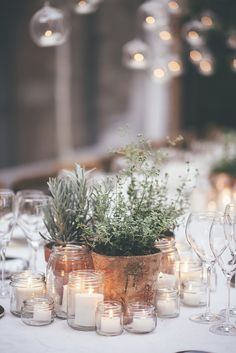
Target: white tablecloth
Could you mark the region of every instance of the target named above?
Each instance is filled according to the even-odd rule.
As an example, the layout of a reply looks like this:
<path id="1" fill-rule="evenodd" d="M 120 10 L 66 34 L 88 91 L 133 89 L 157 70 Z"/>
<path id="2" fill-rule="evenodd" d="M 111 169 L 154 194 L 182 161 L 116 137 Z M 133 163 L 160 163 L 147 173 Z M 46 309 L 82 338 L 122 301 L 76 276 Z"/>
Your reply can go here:
<path id="1" fill-rule="evenodd" d="M 213 353 L 236 353 L 236 337 L 232 337 L 218 336 L 209 332 L 209 326 L 191 322 L 189 319 L 190 314 L 201 312 L 205 308 L 189 308 L 181 306 L 180 317 L 172 319 L 158 319 L 157 329 L 152 333 L 143 335 L 132 334 L 125 332 L 120 336 L 112 337 L 105 337 L 97 335 L 95 332 L 83 332 L 74 330 L 68 326 L 65 320 L 56 319 L 51 325 L 42 327 L 33 327 L 25 325 L 20 319 L 12 315 L 9 311 L 9 299 L 0 299 L 0 304 L 4 306 L 6 310 L 5 317 L 0 320 L 0 353 L 91 353 L 120 353 L 124 352 L 135 353 L 145 353 L 149 352 L 164 353 L 174 353 L 183 350 L 201 350 Z M 226 298 L 226 290 L 223 278 L 220 275 L 217 292 L 212 294 L 212 308 L 217 312 L 225 306 Z M 16 247 L 10 248 L 10 254 L 16 254 L 19 256 L 27 256 L 27 249 Z M 41 270 L 45 269 L 45 263 L 41 252 L 39 260 L 39 266 Z M 236 290 L 232 289 L 232 305 L 236 306 Z"/>

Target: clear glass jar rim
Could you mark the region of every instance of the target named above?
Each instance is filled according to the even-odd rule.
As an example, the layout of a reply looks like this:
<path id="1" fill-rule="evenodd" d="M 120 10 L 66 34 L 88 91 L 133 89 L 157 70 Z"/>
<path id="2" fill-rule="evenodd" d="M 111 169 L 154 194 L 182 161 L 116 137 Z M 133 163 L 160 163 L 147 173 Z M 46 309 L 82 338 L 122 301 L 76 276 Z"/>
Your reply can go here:
<path id="1" fill-rule="evenodd" d="M 116 301 L 110 301 L 106 300 L 103 302 L 98 303 L 97 309 L 98 311 L 102 311 L 108 314 L 111 309 L 114 313 L 122 312 L 122 304 L 120 302 Z"/>
<path id="2" fill-rule="evenodd" d="M 85 284 L 87 283 L 89 284 L 96 283 L 94 284 L 101 283 L 103 280 L 103 275 L 101 272 L 92 270 L 87 270 L 87 269 L 85 270 L 79 270 L 73 271 L 70 273 L 69 274 L 69 283 L 73 283 L 82 282 Z"/>
<path id="3" fill-rule="evenodd" d="M 34 297 L 29 299 L 23 300 L 23 304 L 26 305 L 32 306 L 36 304 L 42 304 L 42 309 L 40 306 L 40 310 L 48 309 L 47 308 L 47 306 L 52 306 L 54 305 L 54 301 L 53 298 L 49 297 Z M 45 308 L 44 306 L 45 303 Z"/>
<path id="4" fill-rule="evenodd" d="M 172 296 L 174 297 L 178 295 L 179 291 L 176 289 L 160 288 L 158 289 L 157 290 L 157 295 L 162 296 L 168 295 L 168 296 L 172 297 Z"/>
<path id="5" fill-rule="evenodd" d="M 161 249 L 159 250 L 163 250 L 175 247 L 176 242 L 175 239 L 171 239 L 163 238 L 161 239 L 156 241 L 155 243 L 155 247 Z"/>
<path id="6" fill-rule="evenodd" d="M 20 282 L 24 283 L 28 283 L 29 281 L 30 280 L 34 282 L 45 282 L 45 274 L 40 272 L 36 273 L 32 273 L 31 271 L 24 271 L 22 272 L 16 273 L 11 276 L 10 280 L 11 282 L 9 283 L 16 283 Z"/>
<path id="7" fill-rule="evenodd" d="M 154 310 L 155 310 L 155 306 L 151 304 L 140 303 L 136 302 L 138 303 L 131 303 L 127 304 L 127 309 L 129 309 L 136 312 L 146 312 L 144 311 L 148 312 Z"/>
<path id="8" fill-rule="evenodd" d="M 53 253 L 56 255 L 62 256 L 67 255 L 72 255 L 80 253 L 86 254 L 88 253 L 88 249 L 87 247 L 83 245 L 72 244 L 68 244 L 65 246 L 54 246 L 53 249 Z"/>

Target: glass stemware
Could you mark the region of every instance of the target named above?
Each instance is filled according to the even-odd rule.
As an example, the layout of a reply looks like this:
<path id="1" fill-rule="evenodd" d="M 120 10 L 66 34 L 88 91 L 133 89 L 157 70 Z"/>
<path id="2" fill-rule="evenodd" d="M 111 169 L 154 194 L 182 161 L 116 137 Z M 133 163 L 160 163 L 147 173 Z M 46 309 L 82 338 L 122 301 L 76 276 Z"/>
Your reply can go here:
<path id="1" fill-rule="evenodd" d="M 0 246 L 2 266 L 1 280 L 0 291 L 0 297 L 7 297 L 9 294 L 9 290 L 8 286 L 5 281 L 5 256 L 7 247 L 10 240 L 11 235 L 14 225 L 14 211 L 13 213 L 14 205 L 14 194 L 11 190 L 5 189 L 0 189 Z"/>
<path id="2" fill-rule="evenodd" d="M 192 248 L 198 256 L 206 268 L 207 274 L 207 296 L 206 309 L 205 313 L 200 314 L 191 316 L 189 320 L 199 323 L 207 324 L 219 321 L 221 321 L 222 317 L 211 312 L 210 307 L 210 282 L 212 270 L 216 260 L 214 255 L 210 247 L 209 236 L 212 223 L 214 219 L 215 213 L 213 212 L 196 212 L 190 214 L 188 218 L 185 231 L 187 239 Z"/>
<path id="3" fill-rule="evenodd" d="M 226 313 L 225 317 L 225 321 L 217 325 L 210 327 L 210 331 L 216 334 L 221 335 L 233 336 L 236 335 L 236 327 L 230 323 L 229 319 L 230 307 L 230 285 L 231 279 L 233 275 L 236 271 L 236 245 L 233 238 L 232 232 L 225 232 L 225 222 L 227 222 L 226 216 L 216 216 L 212 224 L 210 232 L 210 246 L 218 264 L 227 280 L 227 289 L 228 289 Z"/>
<path id="4" fill-rule="evenodd" d="M 48 200 L 48 196 L 44 195 L 36 194 L 28 196 L 23 196 L 19 198 L 17 207 L 18 211 L 18 223 L 24 232 L 28 243 L 32 250 L 32 254 L 30 264 L 30 268 L 32 272 L 36 272 L 37 256 L 39 247 L 43 241 L 41 234 L 45 234 L 46 228 L 44 224 L 43 215 L 43 211 L 47 204 Z"/>

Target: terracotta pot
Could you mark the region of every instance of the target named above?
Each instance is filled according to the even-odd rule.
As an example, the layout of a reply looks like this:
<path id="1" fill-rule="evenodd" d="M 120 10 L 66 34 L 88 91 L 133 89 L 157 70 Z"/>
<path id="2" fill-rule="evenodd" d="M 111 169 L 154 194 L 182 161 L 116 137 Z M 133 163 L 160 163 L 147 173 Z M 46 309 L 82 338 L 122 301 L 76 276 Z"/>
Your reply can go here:
<path id="1" fill-rule="evenodd" d="M 92 256 L 95 270 L 103 272 L 104 276 L 104 289 L 105 299 L 112 299 L 120 301 L 124 304 L 133 301 L 145 303 L 150 303 L 154 304 L 156 284 L 157 276 L 161 257 L 160 253 L 142 256 L 106 256 L 92 252 Z"/>

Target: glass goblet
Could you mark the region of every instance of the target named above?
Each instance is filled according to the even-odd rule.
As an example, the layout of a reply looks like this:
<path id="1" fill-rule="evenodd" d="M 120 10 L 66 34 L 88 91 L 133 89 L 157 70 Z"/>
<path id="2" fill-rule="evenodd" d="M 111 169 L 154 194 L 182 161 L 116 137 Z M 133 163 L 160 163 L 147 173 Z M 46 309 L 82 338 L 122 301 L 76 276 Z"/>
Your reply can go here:
<path id="1" fill-rule="evenodd" d="M 31 249 L 32 255 L 31 254 L 30 268 L 32 272 L 36 272 L 37 268 L 36 263 L 37 265 L 37 258 L 39 246 L 43 243 L 43 239 L 41 234 L 45 234 L 44 215 L 43 211 L 47 204 L 48 200 L 48 196 L 44 195 L 33 195 L 29 196 L 19 198 L 18 211 L 18 223 L 24 232 L 28 243 Z"/>
<path id="2" fill-rule="evenodd" d="M 198 256 L 202 262 L 206 269 L 207 275 L 207 294 L 206 309 L 205 313 L 199 313 L 201 314 L 191 316 L 190 320 L 198 323 L 207 324 L 216 322 L 222 320 L 221 316 L 211 312 L 210 305 L 210 282 L 212 270 L 216 260 L 214 255 L 210 247 L 209 236 L 212 223 L 214 219 L 215 213 L 213 212 L 194 212 L 189 215 L 187 222 L 185 231 L 187 239 L 190 245 L 194 251 Z"/>
<path id="3" fill-rule="evenodd" d="M 210 246 L 218 264 L 226 278 L 227 284 L 228 295 L 227 296 L 227 305 L 226 310 L 225 321 L 219 324 L 209 327 L 211 332 L 219 335 L 234 336 L 236 335 L 236 327 L 231 323 L 229 319 L 230 313 L 230 284 L 232 276 L 236 273 L 236 244 L 234 241 L 232 234 L 225 232 L 225 222 L 227 222 L 226 217 L 221 215 L 222 216 L 216 216 L 212 224 L 210 232 Z"/>
<path id="4" fill-rule="evenodd" d="M 14 207 L 14 194 L 11 190 L 5 189 L 0 189 L 0 247 L 2 266 L 1 280 L 0 289 L 0 297 L 7 297 L 9 294 L 9 290 L 8 286 L 5 281 L 5 256 L 7 247 L 10 240 L 11 234 L 14 227 L 14 211 L 13 213 Z"/>

